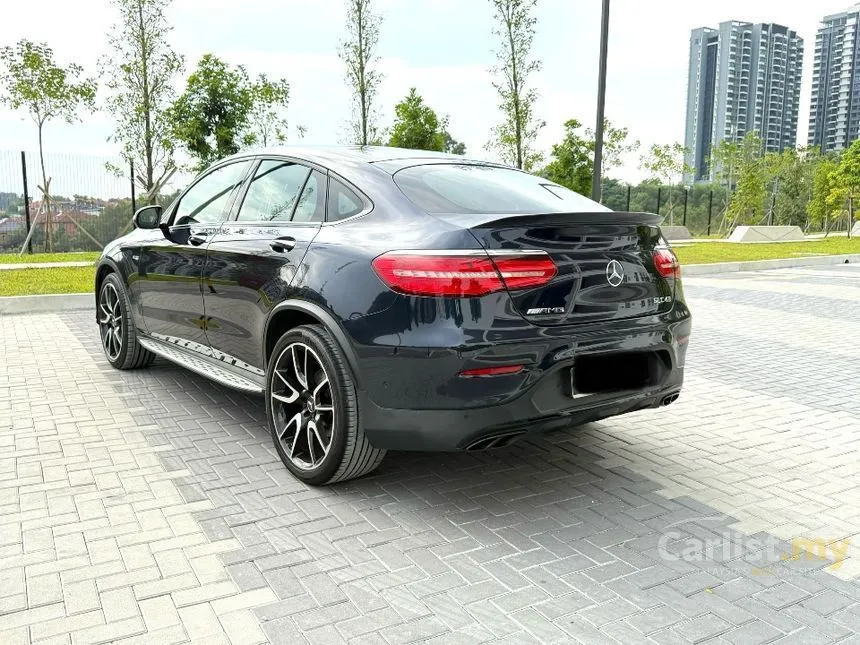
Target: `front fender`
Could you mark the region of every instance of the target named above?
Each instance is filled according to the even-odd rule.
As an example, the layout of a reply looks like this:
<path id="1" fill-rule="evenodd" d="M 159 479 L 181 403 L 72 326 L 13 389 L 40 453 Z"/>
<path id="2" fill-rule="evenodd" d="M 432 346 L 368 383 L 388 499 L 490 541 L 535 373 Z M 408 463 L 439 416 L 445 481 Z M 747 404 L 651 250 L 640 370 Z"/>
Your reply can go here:
<path id="1" fill-rule="evenodd" d="M 98 301 L 98 295 L 104 278 L 110 273 L 116 273 L 123 277 L 124 284 L 129 285 L 122 272 L 118 262 L 109 256 L 102 256 L 97 262 L 94 283 L 94 292 L 97 303 Z M 98 307 L 96 307 L 95 316 L 98 321 Z"/>

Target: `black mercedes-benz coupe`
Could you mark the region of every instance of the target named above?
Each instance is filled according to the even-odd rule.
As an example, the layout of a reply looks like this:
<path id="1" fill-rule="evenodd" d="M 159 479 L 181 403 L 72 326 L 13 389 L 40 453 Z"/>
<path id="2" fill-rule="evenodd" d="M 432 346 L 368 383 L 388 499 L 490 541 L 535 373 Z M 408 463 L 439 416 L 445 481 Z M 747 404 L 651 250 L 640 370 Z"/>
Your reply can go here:
<path id="1" fill-rule="evenodd" d="M 505 446 L 517 438 L 673 402 L 681 389 L 691 318 L 683 296 L 678 260 L 662 236 L 657 215 L 612 211 L 559 185 L 512 168 L 451 155 L 381 147 L 305 149 L 287 147 L 230 156 L 201 173 L 167 208 L 147 206 L 134 213 L 135 230 L 107 246 L 99 261 L 96 280 L 97 318 L 106 359 L 119 370 L 144 367 L 158 355 L 232 388 L 263 395 L 273 444 L 287 468 L 299 479 L 319 486 L 372 472 L 388 450 L 479 450 Z"/>

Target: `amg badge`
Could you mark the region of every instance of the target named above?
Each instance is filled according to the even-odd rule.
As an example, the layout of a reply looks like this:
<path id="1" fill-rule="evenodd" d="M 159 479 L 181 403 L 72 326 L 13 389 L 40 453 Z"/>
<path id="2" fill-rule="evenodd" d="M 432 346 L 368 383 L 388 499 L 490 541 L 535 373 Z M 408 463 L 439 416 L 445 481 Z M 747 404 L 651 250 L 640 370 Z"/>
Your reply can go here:
<path id="1" fill-rule="evenodd" d="M 528 309 L 526 313 L 528 315 L 535 315 L 558 314 L 562 314 L 566 311 L 564 307 L 546 307 L 542 308 L 536 308 Z"/>

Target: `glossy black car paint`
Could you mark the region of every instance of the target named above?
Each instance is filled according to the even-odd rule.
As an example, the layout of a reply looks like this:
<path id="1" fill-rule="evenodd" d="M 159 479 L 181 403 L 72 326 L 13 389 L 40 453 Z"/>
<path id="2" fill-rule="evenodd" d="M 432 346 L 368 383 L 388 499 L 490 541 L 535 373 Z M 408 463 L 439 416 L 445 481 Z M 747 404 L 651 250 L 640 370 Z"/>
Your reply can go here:
<path id="1" fill-rule="evenodd" d="M 514 432 L 540 432 L 661 404 L 681 389 L 686 346 L 692 328 L 680 280 L 662 280 L 646 274 L 611 297 L 628 301 L 602 310 L 606 260 L 631 261 L 633 240 L 648 252 L 660 242 L 657 215 L 600 213 L 556 216 L 574 228 L 549 229 L 535 224 L 534 217 L 434 216 L 422 211 L 405 197 L 391 176 L 402 167 L 434 163 L 472 163 L 458 157 L 380 148 L 361 149 L 273 150 L 245 156 L 250 160 L 289 158 L 343 181 L 366 201 L 363 213 L 339 222 L 313 223 L 243 224 L 234 220 L 240 199 L 232 198 L 226 223 L 206 231 L 205 242 L 198 245 L 167 240 L 161 230 L 136 230 L 106 247 L 98 266 L 96 289 L 108 271 L 118 272 L 128 286 L 138 333 L 185 347 L 262 385 L 270 350 L 285 329 L 312 321 L 326 326 L 343 349 L 357 384 L 361 426 L 374 447 L 403 450 L 460 450 L 483 438 Z M 370 261 L 390 250 L 504 248 L 512 238 L 521 247 L 556 248 L 563 259 L 589 249 L 591 260 L 576 266 L 555 260 L 570 280 L 577 280 L 585 299 L 567 303 L 569 318 L 527 316 L 529 293 L 497 293 L 468 299 L 414 297 L 391 292 L 374 273 Z M 570 369 L 579 355 L 654 350 L 667 360 L 667 372 L 658 384 L 633 392 L 601 393 L 580 399 L 570 398 Z M 486 378 L 458 377 L 463 369 L 522 362 L 528 368 L 519 374 Z M 278 248 L 277 239 L 296 240 L 291 249 Z M 650 295 L 671 296 L 670 302 L 656 305 Z M 169 225 L 173 206 L 164 209 L 162 225 Z"/>

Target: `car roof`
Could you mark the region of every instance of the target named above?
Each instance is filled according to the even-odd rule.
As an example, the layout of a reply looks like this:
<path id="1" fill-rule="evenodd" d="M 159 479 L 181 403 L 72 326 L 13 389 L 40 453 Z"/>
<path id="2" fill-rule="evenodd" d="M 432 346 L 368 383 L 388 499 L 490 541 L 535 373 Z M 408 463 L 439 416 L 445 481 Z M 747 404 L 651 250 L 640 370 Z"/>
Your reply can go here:
<path id="1" fill-rule="evenodd" d="M 250 156 L 287 156 L 328 167 L 336 171 L 350 167 L 354 168 L 364 164 L 375 164 L 389 173 L 393 173 L 404 167 L 423 163 L 438 163 L 442 162 L 479 164 L 499 166 L 499 164 L 448 153 L 383 146 L 301 146 L 284 145 L 244 151 L 234 156 L 238 158 Z"/>

